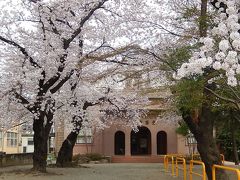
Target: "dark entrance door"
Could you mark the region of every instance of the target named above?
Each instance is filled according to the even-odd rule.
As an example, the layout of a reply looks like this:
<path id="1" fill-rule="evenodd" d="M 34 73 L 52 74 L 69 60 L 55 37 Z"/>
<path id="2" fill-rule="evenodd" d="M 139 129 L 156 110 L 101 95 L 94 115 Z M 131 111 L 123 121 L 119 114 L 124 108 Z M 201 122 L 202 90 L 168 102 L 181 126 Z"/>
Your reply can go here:
<path id="1" fill-rule="evenodd" d="M 138 132 L 131 131 L 131 155 L 146 155 L 151 154 L 151 133 L 149 129 L 145 127 L 140 127 Z"/>
<path id="2" fill-rule="evenodd" d="M 167 136 L 166 132 L 162 131 L 161 131 L 157 133 L 157 154 L 162 155 L 168 154 L 167 153 Z"/>
<path id="3" fill-rule="evenodd" d="M 115 155 L 125 155 L 125 134 L 121 131 L 117 131 L 115 134 Z"/>

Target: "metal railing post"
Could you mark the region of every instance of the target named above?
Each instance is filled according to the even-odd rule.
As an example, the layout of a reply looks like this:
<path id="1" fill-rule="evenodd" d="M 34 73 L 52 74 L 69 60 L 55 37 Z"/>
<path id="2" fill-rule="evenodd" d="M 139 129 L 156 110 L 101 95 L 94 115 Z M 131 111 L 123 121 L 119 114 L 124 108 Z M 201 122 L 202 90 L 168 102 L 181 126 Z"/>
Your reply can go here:
<path id="1" fill-rule="evenodd" d="M 213 165 L 212 170 L 212 180 L 216 180 L 216 169 L 219 168 L 217 169 L 222 169 L 230 171 L 232 171 L 236 172 L 237 176 L 238 179 L 236 180 L 240 180 L 240 170 L 239 169 L 230 167 L 218 165 Z"/>
<path id="2" fill-rule="evenodd" d="M 179 172 L 179 169 L 183 170 L 184 175 L 182 176 L 184 176 L 184 180 L 187 180 L 186 169 L 186 160 L 184 158 L 180 158 L 176 157 L 176 176 L 180 175 L 179 174 L 178 170 Z M 180 160 L 183 164 L 183 168 L 182 169 L 178 167 L 178 163 Z"/>
<path id="3" fill-rule="evenodd" d="M 190 160 L 190 165 L 189 172 L 190 180 L 192 180 L 192 176 L 193 174 L 198 176 L 202 177 L 202 180 L 206 180 L 206 176 L 205 169 L 206 171 L 205 164 L 201 161 Z M 197 164 L 202 165 L 202 174 L 201 174 L 194 172 L 193 173 L 193 168 L 194 164 Z"/>

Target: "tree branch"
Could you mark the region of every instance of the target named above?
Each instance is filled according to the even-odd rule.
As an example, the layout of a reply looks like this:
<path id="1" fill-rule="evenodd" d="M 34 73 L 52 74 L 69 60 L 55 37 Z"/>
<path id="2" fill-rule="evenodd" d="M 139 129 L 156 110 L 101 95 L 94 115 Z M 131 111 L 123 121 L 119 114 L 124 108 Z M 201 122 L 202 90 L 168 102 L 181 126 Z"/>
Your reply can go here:
<path id="1" fill-rule="evenodd" d="M 50 89 L 50 92 L 53 94 L 59 90 L 65 83 L 66 82 L 70 79 L 73 74 L 75 70 L 72 70 L 68 73 L 67 74 L 57 85 Z"/>
<path id="2" fill-rule="evenodd" d="M 140 20 L 133 20 L 136 22 L 142 23 L 146 23 L 157 27 L 163 30 L 172 35 L 180 37 L 185 37 L 183 35 L 179 34 L 178 34 L 167 29 L 163 26 L 157 23 L 152 22 L 148 21 Z"/>
<path id="3" fill-rule="evenodd" d="M 30 108 L 30 104 L 29 101 L 22 96 L 14 90 L 12 92 L 16 99 L 18 99 L 19 103 L 20 103 L 28 110 L 32 113 L 33 113 L 33 109 L 35 108 L 31 107 Z"/>
<path id="4" fill-rule="evenodd" d="M 240 100 L 240 98 L 236 91 L 232 88 L 234 87 L 229 86 L 228 87 L 237 99 Z"/>
<path id="5" fill-rule="evenodd" d="M 64 49 L 67 49 L 72 41 L 80 34 L 84 25 L 90 18 L 97 9 L 101 8 L 104 3 L 108 1 L 109 0 L 103 0 L 99 1 L 95 6 L 95 7 L 92 8 L 85 17 L 82 18 L 78 28 L 75 30 L 70 38 L 65 40 L 64 43 Z"/>
<path id="6" fill-rule="evenodd" d="M 141 52 L 139 51 L 144 51 L 144 50 L 137 46 L 133 45 L 128 45 L 130 46 L 127 46 L 113 50 L 112 52 L 107 53 L 97 56 L 91 56 L 87 55 L 80 59 L 79 64 L 79 65 L 81 69 L 82 65 L 81 63 L 87 60 L 88 60 L 91 62 L 87 63 L 87 65 L 97 61 L 108 62 L 120 64 L 124 65 L 128 65 L 137 66 L 142 64 L 132 64 L 125 62 L 114 60 L 107 60 L 107 58 L 113 57 L 117 55 L 119 55 L 128 51 L 133 50 L 137 51 Z"/>
<path id="7" fill-rule="evenodd" d="M 57 73 L 53 76 L 41 87 L 42 89 L 43 90 L 39 91 L 39 94 L 38 95 L 40 96 L 47 92 L 59 79 L 65 67 L 65 64 L 64 64 L 66 57 L 67 59 L 67 54 L 64 54 L 60 59 L 61 64 L 58 68 L 58 69 Z"/>
<path id="8" fill-rule="evenodd" d="M 218 94 L 214 91 L 210 89 L 205 86 L 204 88 L 215 96 L 222 100 L 227 101 L 225 102 L 230 102 L 235 104 L 235 100 L 225 97 L 222 96 Z"/>
<path id="9" fill-rule="evenodd" d="M 34 60 L 28 53 L 25 48 L 20 45 L 12 40 L 7 39 L 1 36 L 0 35 L 0 40 L 19 49 L 23 55 L 24 55 L 27 60 L 28 58 L 32 66 L 40 68 L 42 67 L 36 62 Z"/>

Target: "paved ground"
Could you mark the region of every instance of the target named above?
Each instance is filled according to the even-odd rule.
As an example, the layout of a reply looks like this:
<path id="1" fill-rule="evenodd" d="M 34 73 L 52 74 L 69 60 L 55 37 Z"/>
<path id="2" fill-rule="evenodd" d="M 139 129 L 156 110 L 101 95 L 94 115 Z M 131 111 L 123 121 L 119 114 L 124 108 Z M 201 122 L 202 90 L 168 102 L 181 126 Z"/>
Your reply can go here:
<path id="1" fill-rule="evenodd" d="M 91 164 L 85 165 L 86 168 L 80 167 L 82 168 L 48 168 L 48 174 L 34 174 L 29 172 L 30 166 L 11 167 L 5 168 L 0 168 L 0 179 L 9 180 L 183 180 L 182 174 L 180 172 L 180 177 L 176 178 L 175 176 L 174 178 L 164 172 L 162 164 L 158 164 L 153 164 Z M 196 180 L 201 179 L 201 178 L 194 177 L 193 179 Z M 231 180 L 236 180 L 236 178 L 231 178 Z"/>
<path id="2" fill-rule="evenodd" d="M 170 180 L 174 179 L 171 176 L 167 175 L 163 172 L 162 165 L 154 163 L 156 164 L 90 164 L 85 166 L 89 168 L 48 168 L 48 174 L 45 175 L 41 174 L 33 174 L 26 171 L 31 168 L 31 166 L 13 167 L 4 168 L 0 169 L 0 179 L 11 180 L 52 180 L 160 180 L 158 179 L 165 180 Z M 174 178 L 175 180 L 178 178 Z"/>

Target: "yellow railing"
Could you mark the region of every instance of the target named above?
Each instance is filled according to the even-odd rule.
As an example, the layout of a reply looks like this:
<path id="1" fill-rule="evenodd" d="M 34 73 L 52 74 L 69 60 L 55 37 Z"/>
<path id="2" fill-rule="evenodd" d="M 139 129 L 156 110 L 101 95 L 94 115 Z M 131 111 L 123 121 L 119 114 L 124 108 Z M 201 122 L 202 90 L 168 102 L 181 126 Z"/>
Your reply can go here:
<path id="1" fill-rule="evenodd" d="M 236 172 L 237 176 L 238 179 L 236 180 L 240 180 L 240 170 L 236 168 L 233 168 L 225 166 L 217 165 L 213 165 L 212 172 L 212 180 L 216 180 L 216 169 L 219 168 L 217 169 L 222 169 L 230 171 L 232 171 Z"/>
<path id="2" fill-rule="evenodd" d="M 187 176 L 186 165 L 186 160 L 184 158 L 176 157 L 176 176 L 180 175 L 179 174 L 179 169 L 182 170 L 183 170 L 183 174 L 184 180 L 187 180 Z M 183 167 L 183 168 L 178 167 L 179 163 L 182 163 Z"/>
<path id="3" fill-rule="evenodd" d="M 190 168 L 189 169 L 190 173 L 189 171 L 190 180 L 192 180 L 192 176 L 193 174 L 198 176 L 202 177 L 202 180 L 206 180 L 205 165 L 203 162 L 199 161 L 191 160 L 190 163 Z M 194 163 L 195 164 L 197 164 L 202 166 L 202 173 L 201 174 L 199 173 L 193 172 Z"/>
<path id="4" fill-rule="evenodd" d="M 167 154 L 168 156 L 179 157 L 184 157 L 184 155 L 180 154 Z"/>
<path id="5" fill-rule="evenodd" d="M 195 160 L 195 157 L 199 157 L 198 158 L 197 160 L 201 159 L 201 158 L 200 154 L 192 154 L 191 157 L 192 160 Z M 224 164 L 225 158 L 223 154 L 220 154 L 221 159 L 223 166 Z"/>
<path id="6" fill-rule="evenodd" d="M 174 164 L 176 167 L 176 176 L 180 175 L 179 174 L 179 169 L 183 171 L 183 174 L 184 180 L 187 180 L 187 174 L 186 161 L 183 155 L 179 154 L 169 154 L 164 156 L 164 164 L 165 172 L 168 172 L 169 166 L 169 158 L 171 161 L 171 173 L 173 177 L 175 175 L 174 168 Z M 201 177 L 202 177 L 202 180 L 206 180 L 206 176 L 205 169 L 206 171 L 205 165 L 202 161 L 198 161 L 194 160 L 194 157 L 199 156 L 201 155 L 199 154 L 192 154 L 192 160 L 190 160 L 189 175 L 189 179 L 192 180 L 194 175 Z M 238 180 L 240 180 L 240 169 L 225 166 L 217 165 L 213 165 L 212 170 L 212 180 L 216 180 L 216 169 L 222 169 L 236 172 Z M 194 167 L 194 164 L 197 164 L 202 166 L 202 173 L 198 173 L 193 171 Z M 224 164 L 225 158 L 223 154 L 220 154 L 222 162 L 222 164 Z M 182 162 L 183 168 L 179 167 L 180 162 L 181 164 Z"/>
<path id="7" fill-rule="evenodd" d="M 171 155 L 165 155 L 164 158 L 164 164 L 165 172 L 168 172 L 168 169 L 169 159 L 171 159 L 172 169 L 172 176 L 174 176 L 174 157 Z"/>

